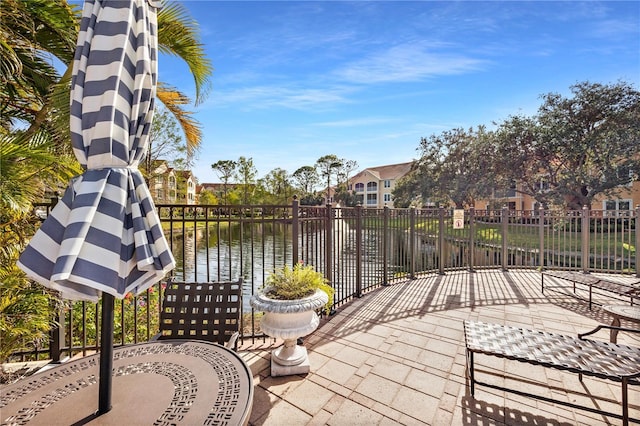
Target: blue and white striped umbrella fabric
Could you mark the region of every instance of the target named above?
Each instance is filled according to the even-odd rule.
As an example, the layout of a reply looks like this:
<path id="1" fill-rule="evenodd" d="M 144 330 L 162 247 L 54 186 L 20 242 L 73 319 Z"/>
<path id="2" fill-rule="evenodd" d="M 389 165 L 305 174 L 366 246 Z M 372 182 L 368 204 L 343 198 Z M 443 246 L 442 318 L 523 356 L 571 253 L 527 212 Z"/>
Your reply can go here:
<path id="1" fill-rule="evenodd" d="M 157 8 L 160 2 L 149 0 L 86 0 L 74 59 L 71 94 L 71 141 L 75 155 L 85 169 L 83 174 L 73 179 L 62 198 L 42 225 L 19 259 L 18 265 L 31 278 L 57 291 L 66 299 L 97 301 L 103 291 L 121 299 L 129 292 L 137 294 L 158 281 L 176 265 L 163 233 L 149 190 L 138 168 L 147 150 L 154 105 L 157 77 Z"/>

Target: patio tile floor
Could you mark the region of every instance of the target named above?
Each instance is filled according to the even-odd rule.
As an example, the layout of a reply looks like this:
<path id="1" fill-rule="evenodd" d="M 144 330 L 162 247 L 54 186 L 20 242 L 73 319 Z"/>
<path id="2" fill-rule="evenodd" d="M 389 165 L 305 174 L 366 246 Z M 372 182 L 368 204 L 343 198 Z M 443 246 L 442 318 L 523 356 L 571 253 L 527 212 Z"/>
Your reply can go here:
<path id="1" fill-rule="evenodd" d="M 540 273 L 532 270 L 484 270 L 471 273 L 464 271 L 422 276 L 414 280 L 404 280 L 368 293 L 343 307 L 329 320 L 323 320 L 319 328 L 305 339 L 311 362 L 311 372 L 306 375 L 270 377 L 270 351 L 282 342 L 269 340 L 244 341 L 238 350 L 254 374 L 255 392 L 250 425 L 578 425 L 621 424 L 618 419 L 479 386 L 473 399 L 465 387 L 465 351 L 462 321 L 469 319 L 513 325 L 572 335 L 590 330 L 600 323 L 610 324 L 611 318 L 596 305 L 589 311 L 587 303 L 557 292 L 540 293 Z M 480 380 L 609 411 L 620 414 L 620 384 L 586 376 L 581 384 L 576 374 L 480 355 L 475 358 Z M 630 417 L 640 421 L 640 386 L 629 386 Z M 618 342 L 640 347 L 640 338 L 621 333 Z M 608 340 L 608 332 L 601 332 L 599 339 Z"/>

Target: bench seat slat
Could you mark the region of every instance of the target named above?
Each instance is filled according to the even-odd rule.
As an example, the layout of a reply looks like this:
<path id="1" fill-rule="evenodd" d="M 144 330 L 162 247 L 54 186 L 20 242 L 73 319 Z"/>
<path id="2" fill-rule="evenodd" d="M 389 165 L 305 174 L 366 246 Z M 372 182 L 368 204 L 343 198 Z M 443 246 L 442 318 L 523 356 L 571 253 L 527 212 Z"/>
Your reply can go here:
<path id="1" fill-rule="evenodd" d="M 466 345 L 469 350 L 475 352 L 557 369 L 565 370 L 615 381 L 622 381 L 622 378 L 629 378 L 631 383 L 640 383 L 637 379 L 640 375 L 640 349 L 624 345 L 585 339 L 563 335 L 502 325 L 471 321 L 464 321 Z"/>
<path id="2" fill-rule="evenodd" d="M 618 282 L 600 277 L 575 271 L 560 271 L 549 270 L 541 272 L 542 280 L 542 293 L 545 289 L 544 278 L 546 276 L 569 281 L 574 283 L 574 294 L 575 292 L 575 284 L 581 284 L 587 286 L 589 293 L 588 301 L 590 310 L 592 302 L 592 289 L 602 290 L 617 296 L 628 297 L 633 306 L 634 300 L 640 297 L 640 282 L 626 283 Z"/>

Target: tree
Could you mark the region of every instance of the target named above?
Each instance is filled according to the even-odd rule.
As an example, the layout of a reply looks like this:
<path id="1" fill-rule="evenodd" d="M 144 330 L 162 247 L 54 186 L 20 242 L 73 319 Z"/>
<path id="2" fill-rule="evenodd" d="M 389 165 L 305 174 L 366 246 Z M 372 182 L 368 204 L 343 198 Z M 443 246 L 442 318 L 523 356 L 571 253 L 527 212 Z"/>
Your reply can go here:
<path id="1" fill-rule="evenodd" d="M 496 156 L 491 143 L 491 133 L 487 132 L 483 125 L 475 129 L 471 128 L 467 131 L 459 129 L 444 133 L 447 153 L 445 161 L 441 164 L 439 178 L 440 194 L 448 196 L 458 209 L 474 205 L 476 199 L 489 197 L 495 187 L 501 184 L 494 179 L 492 159 Z"/>
<path id="2" fill-rule="evenodd" d="M 270 193 L 274 199 L 273 201 L 275 204 L 282 203 L 284 204 L 289 202 L 289 199 L 292 194 L 292 188 L 289 175 L 285 169 L 277 168 L 270 171 L 265 177 L 260 180 L 262 186 L 265 188 L 266 192 Z"/>
<path id="3" fill-rule="evenodd" d="M 72 152 L 68 140 L 69 114 L 69 94 L 72 63 L 78 35 L 80 12 L 79 7 L 69 5 L 65 2 L 53 2 L 46 0 L 4 0 L 0 5 L 3 18 L 0 22 L 0 32 L 6 42 L 0 52 L 1 64 L 0 94 L 1 116 L 0 122 L 4 130 L 9 130 L 20 122 L 27 125 L 26 135 L 27 139 L 42 130 L 49 132 L 59 149 Z M 206 90 L 212 67 L 199 40 L 195 22 L 189 17 L 184 6 L 178 3 L 171 3 L 159 10 L 158 17 L 158 42 L 160 51 L 177 56 L 185 61 L 194 79 L 196 90 L 195 103 L 201 102 Z M 159 81 L 156 96 L 176 118 L 184 130 L 189 152 L 201 142 L 201 132 L 199 126 L 182 107 L 190 102 L 189 98 L 170 86 Z M 68 67 L 61 77 L 50 58 L 55 58 Z"/>
<path id="4" fill-rule="evenodd" d="M 249 204 L 255 187 L 255 179 L 257 174 L 257 170 L 254 165 L 252 157 L 247 158 L 241 155 L 237 162 L 236 178 L 242 187 L 242 204 Z"/>
<path id="5" fill-rule="evenodd" d="M 327 195 L 326 202 L 328 203 L 331 198 L 331 178 L 334 172 L 338 170 L 342 165 L 342 160 L 335 155 L 331 154 L 320 157 L 316 162 L 316 167 L 319 171 L 320 176 L 326 179 L 327 185 L 326 189 Z"/>
<path id="6" fill-rule="evenodd" d="M 158 161 L 162 159 L 167 161 L 171 167 L 180 170 L 189 170 L 193 165 L 193 155 L 188 152 L 187 148 L 177 122 L 167 109 L 161 106 L 157 106 L 151 128 L 149 147 L 145 164 L 145 172 L 149 179 L 154 169 L 153 165 Z"/>
<path id="7" fill-rule="evenodd" d="M 348 189 L 348 185 L 350 173 L 358 168 L 358 164 L 356 160 L 352 160 L 340 159 L 341 164 L 337 171 L 337 181 L 338 185 L 343 184 L 347 190 Z"/>
<path id="8" fill-rule="evenodd" d="M 355 191 L 349 192 L 349 176 L 351 172 L 357 169 L 358 165 L 357 161 L 351 160 L 341 159 L 341 166 L 337 168 L 336 177 L 336 183 L 337 181 L 336 190 L 334 196 L 335 200 L 342 205 L 351 207 L 357 205 L 360 199 L 356 196 Z"/>
<path id="9" fill-rule="evenodd" d="M 0 4 L 0 32 L 4 41 L 0 53 L 0 134 L 6 136 L 2 140 L 3 150 L 15 150 L 15 146 L 23 146 L 36 151 L 32 153 L 22 152 L 26 156 L 41 156 L 43 147 L 47 148 L 56 160 L 47 166 L 48 170 L 65 169 L 75 161 L 69 141 L 69 97 L 71 69 L 79 29 L 80 9 L 63 1 L 35 0 L 3 0 Z M 186 62 L 193 76 L 196 87 L 196 102 L 201 101 L 211 73 L 211 64 L 204 54 L 194 23 L 187 15 L 185 7 L 177 3 L 161 8 L 158 17 L 159 50 L 179 57 Z M 181 108 L 189 99 L 174 89 L 159 83 L 157 95 L 177 118 L 185 131 L 188 146 L 197 146 L 201 137 L 197 125 Z M 14 179 L 6 174 L 10 170 L 18 173 L 23 177 L 28 174 L 28 180 L 21 183 L 24 187 L 43 189 L 55 189 L 69 181 L 64 172 L 57 176 L 53 173 L 24 173 L 15 167 L 0 170 L 3 179 Z M 62 76 L 53 64 L 52 57 L 68 67 Z M 33 195 L 32 202 L 43 196 L 41 192 Z M 17 165 L 24 165 L 29 162 L 23 161 Z"/>
<path id="10" fill-rule="evenodd" d="M 216 171 L 223 184 L 223 198 L 224 204 L 228 204 L 228 186 L 230 179 L 234 176 L 237 165 L 236 161 L 230 160 L 219 160 L 211 166 L 214 171 Z"/>
<path id="11" fill-rule="evenodd" d="M 213 192 L 207 190 L 203 190 L 199 193 L 198 198 L 198 203 L 201 205 L 214 205 L 218 204 L 218 202 L 217 198 Z"/>
<path id="12" fill-rule="evenodd" d="M 416 202 L 415 195 L 419 195 L 423 203 L 429 201 L 437 203 L 444 203 L 453 202 L 458 209 L 473 205 L 476 199 L 488 197 L 496 183 L 493 178 L 491 158 L 495 156 L 491 145 L 492 141 L 491 136 L 482 125 L 476 129 L 471 128 L 466 130 L 459 128 L 421 139 L 420 146 L 421 156 L 416 162 L 407 176 L 399 182 L 393 192 L 394 202 L 400 205 L 408 205 Z"/>
<path id="13" fill-rule="evenodd" d="M 205 54 L 204 46 L 200 41 L 197 23 L 189 14 L 185 7 L 177 1 L 163 5 L 158 14 L 158 48 L 160 52 L 175 56 L 183 60 L 187 66 L 193 78 L 195 89 L 194 103 L 197 105 L 203 101 L 208 91 L 213 68 L 211 61 Z M 199 146 L 202 139 L 202 132 L 199 124 L 191 118 L 192 112 L 183 111 L 182 106 L 187 105 L 191 102 L 189 98 L 171 86 L 159 81 L 156 96 L 175 117 L 183 129 L 185 136 L 188 156 L 192 157 Z"/>
<path id="14" fill-rule="evenodd" d="M 500 125 L 496 139 L 498 151 L 508 153 L 501 165 L 502 175 L 521 182 L 521 191 L 532 196 L 541 202 L 553 202 L 571 209 L 579 209 L 585 205 L 590 205 L 597 194 L 614 195 L 620 186 L 637 179 L 640 168 L 640 153 L 638 146 L 640 139 L 640 92 L 627 83 L 622 82 L 607 85 L 584 82 L 571 86 L 572 97 L 568 98 L 552 93 L 542 96 L 544 102 L 535 117 L 512 116 Z"/>
<path id="15" fill-rule="evenodd" d="M 31 139 L 31 143 L 21 143 L 23 135 L 0 135 L 0 170 L 2 174 L 0 181 L 0 363 L 6 362 L 10 354 L 24 348 L 25 344 L 37 345 L 45 336 L 51 325 L 53 306 L 59 302 L 53 294 L 39 285 L 26 280 L 22 271 L 18 269 L 16 262 L 24 247 L 38 226 L 38 220 L 31 212 L 31 203 L 42 196 L 45 181 L 67 180 L 82 171 L 76 161 L 71 162 L 69 157 L 56 155 L 46 132 L 40 132 Z"/>
<path id="16" fill-rule="evenodd" d="M 314 188 L 319 184 L 320 180 L 317 170 L 311 166 L 302 166 L 295 171 L 292 175 L 292 178 L 299 188 L 301 192 L 300 203 L 303 204 L 315 204 L 316 198 L 314 194 L 315 193 Z"/>
<path id="17" fill-rule="evenodd" d="M 421 195 L 419 191 L 420 184 L 422 179 L 417 172 L 413 169 L 417 167 L 420 162 L 416 161 L 408 173 L 397 181 L 396 185 L 392 192 L 394 206 L 400 208 L 408 208 L 412 206 L 417 207 L 422 207 L 425 202 L 431 199 L 427 196 Z"/>

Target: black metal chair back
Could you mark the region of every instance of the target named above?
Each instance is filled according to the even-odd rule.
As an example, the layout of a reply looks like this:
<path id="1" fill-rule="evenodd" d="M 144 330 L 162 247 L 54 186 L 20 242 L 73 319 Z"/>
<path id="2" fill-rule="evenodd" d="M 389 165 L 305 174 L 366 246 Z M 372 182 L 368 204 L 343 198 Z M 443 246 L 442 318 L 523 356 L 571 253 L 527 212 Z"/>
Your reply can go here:
<path id="1" fill-rule="evenodd" d="M 241 320 L 242 296 L 242 277 L 236 281 L 216 282 L 197 282 L 193 283 L 170 281 L 165 288 L 160 320 L 160 334 L 157 339 L 192 339 L 209 341 L 237 349 L 237 339 L 239 335 Z"/>

